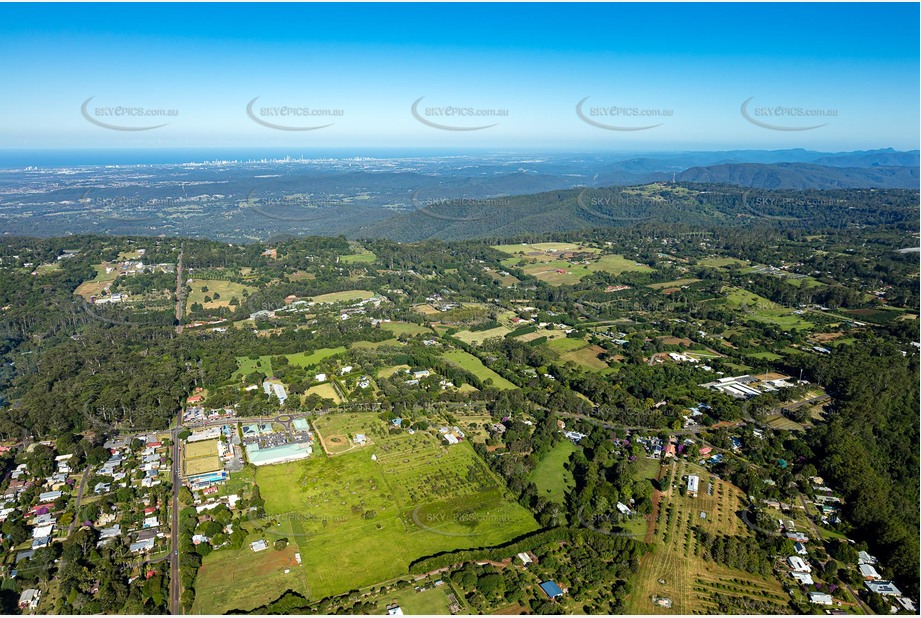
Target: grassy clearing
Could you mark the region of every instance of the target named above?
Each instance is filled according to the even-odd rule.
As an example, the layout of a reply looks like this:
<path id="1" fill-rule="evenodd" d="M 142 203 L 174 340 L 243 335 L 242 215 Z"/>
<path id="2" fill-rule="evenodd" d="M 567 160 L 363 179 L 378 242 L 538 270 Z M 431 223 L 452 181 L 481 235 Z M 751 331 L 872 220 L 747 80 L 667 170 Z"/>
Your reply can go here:
<path id="1" fill-rule="evenodd" d="M 330 383 L 325 383 L 310 387 L 305 393 L 305 396 L 316 395 L 331 400 L 337 404 L 343 401 L 337 392 L 334 386 Z"/>
<path id="2" fill-rule="evenodd" d="M 392 322 L 380 324 L 382 329 L 390 331 L 397 337 L 403 334 L 412 335 L 417 335 L 421 334 L 428 335 L 432 335 L 433 331 L 429 328 L 425 326 L 407 322 Z"/>
<path id="3" fill-rule="evenodd" d="M 706 266 L 716 268 L 724 268 L 733 265 L 744 266 L 748 265 L 748 261 L 730 257 L 710 257 L 699 260 L 697 263 L 702 266 Z"/>
<path id="4" fill-rule="evenodd" d="M 607 254 L 598 259 L 598 261 L 588 266 L 589 271 L 602 271 L 617 275 L 627 272 L 653 272 L 652 268 L 644 264 L 640 264 L 621 255 L 615 254 Z"/>
<path id="5" fill-rule="evenodd" d="M 340 256 L 340 262 L 346 264 L 364 264 L 373 263 L 378 257 L 372 252 L 366 251 L 361 253 Z"/>
<path id="6" fill-rule="evenodd" d="M 379 614 L 386 615 L 386 605 L 390 603 L 397 603 L 405 615 L 446 615 L 450 614 L 449 604 L 446 593 L 450 591 L 447 586 L 441 586 L 437 588 L 431 588 L 422 592 L 417 592 L 412 588 L 408 588 L 395 593 L 393 597 L 389 597 L 381 601 L 379 608 Z"/>
<path id="7" fill-rule="evenodd" d="M 98 296 L 118 277 L 118 270 L 113 268 L 112 272 L 107 273 L 106 268 L 110 265 L 107 263 L 97 265 L 92 266 L 96 271 L 96 276 L 92 279 L 81 283 L 76 289 L 74 293 L 82 297 L 87 300 L 93 296 Z"/>
<path id="8" fill-rule="evenodd" d="M 252 552 L 248 546 L 249 542 L 264 538 L 271 541 L 278 537 L 250 534 L 242 550 L 222 549 L 211 553 L 204 561 L 195 581 L 196 596 L 191 614 L 221 614 L 234 609 L 252 609 L 275 599 L 285 590 L 291 590 L 307 596 L 310 589 L 307 583 L 306 569 L 297 563 L 294 555 L 298 550 L 297 545 L 292 543 L 284 551 L 276 551 L 272 548 L 258 553 Z"/>
<path id="9" fill-rule="evenodd" d="M 217 451 L 217 440 L 207 440 L 198 442 L 188 443 L 183 447 L 183 474 L 187 476 L 220 470 L 221 466 Z"/>
<path id="10" fill-rule="evenodd" d="M 309 298 L 316 303 L 330 303 L 345 302 L 369 299 L 373 297 L 375 293 L 365 290 L 350 290 L 318 295 Z"/>
<path id="11" fill-rule="evenodd" d="M 491 379 L 493 386 L 499 389 L 513 389 L 517 387 L 512 383 L 484 365 L 478 358 L 462 350 L 453 350 L 443 354 L 443 357 L 450 362 L 471 373 L 484 381 Z"/>
<path id="12" fill-rule="evenodd" d="M 573 487 L 574 482 L 571 472 L 563 468 L 570 456 L 577 448 L 569 439 L 563 439 L 537 464 L 529 479 L 535 484 L 540 495 L 554 502 L 561 503 L 565 500 L 565 492 Z"/>
<path id="13" fill-rule="evenodd" d="M 564 337 L 566 338 L 560 338 L 549 341 L 544 345 L 556 353 L 562 354 L 583 348 L 588 347 L 588 342 L 583 339 Z"/>
<path id="14" fill-rule="evenodd" d="M 457 332 L 454 337 L 463 342 L 469 344 L 479 344 L 487 339 L 497 337 L 505 337 L 512 330 L 504 326 L 499 326 L 494 328 L 482 331 L 473 331 L 465 330 Z"/>
<path id="15" fill-rule="evenodd" d="M 560 360 L 564 362 L 573 362 L 591 371 L 599 371 L 610 368 L 607 364 L 599 358 L 599 354 L 603 353 L 604 349 L 596 345 L 592 345 L 579 348 L 565 353 L 560 356 Z"/>
<path id="16" fill-rule="evenodd" d="M 315 599 L 386 580 L 405 574 L 411 560 L 445 550 L 498 544 L 537 528 L 537 524 L 525 509 L 512 500 L 496 478 L 477 457 L 468 442 L 448 447 L 431 432 L 389 434 L 387 425 L 371 413 L 319 418 L 319 422 L 331 422 L 323 431 L 355 432 L 360 427 L 373 444 L 335 457 L 318 457 L 299 462 L 258 468 L 256 475 L 271 525 L 266 533 L 288 537 L 299 546 L 309 589 L 309 597 Z"/>
<path id="17" fill-rule="evenodd" d="M 751 319 L 758 321 L 775 325 L 784 330 L 805 329 L 811 329 L 814 325 L 800 315 L 794 314 L 792 309 L 785 308 L 763 297 L 743 289 L 734 287 L 727 287 L 722 291 L 726 294 L 724 302 L 727 306 L 741 311 Z"/>
<path id="18" fill-rule="evenodd" d="M 191 304 L 200 303 L 205 309 L 211 309 L 230 306 L 230 301 L 234 298 L 241 302 L 244 297 L 244 291 L 248 294 L 253 292 L 257 288 L 229 281 L 201 279 L 192 278 L 189 283 L 190 290 L 186 301 L 187 313 L 191 313 Z M 205 297 L 213 299 L 206 302 Z"/>
<path id="19" fill-rule="evenodd" d="M 410 369 L 410 366 L 405 364 L 398 365 L 387 367 L 379 369 L 377 373 L 377 377 L 384 378 L 388 378 L 401 371 L 405 370 Z"/>
<path id="20" fill-rule="evenodd" d="M 299 353 L 284 355 L 288 360 L 290 364 L 302 367 L 307 367 L 315 365 L 328 358 L 346 351 L 344 345 L 334 348 L 322 348 L 309 353 Z M 244 356 L 236 357 L 238 368 L 234 376 L 247 375 L 256 372 L 261 372 L 270 377 L 274 376 L 271 359 L 272 355 L 265 355 L 255 358 Z"/>
<path id="21" fill-rule="evenodd" d="M 691 278 L 687 278 L 685 279 L 680 279 L 672 281 L 650 284 L 646 287 L 657 290 L 668 288 L 674 288 L 699 282 L 701 279 Z"/>

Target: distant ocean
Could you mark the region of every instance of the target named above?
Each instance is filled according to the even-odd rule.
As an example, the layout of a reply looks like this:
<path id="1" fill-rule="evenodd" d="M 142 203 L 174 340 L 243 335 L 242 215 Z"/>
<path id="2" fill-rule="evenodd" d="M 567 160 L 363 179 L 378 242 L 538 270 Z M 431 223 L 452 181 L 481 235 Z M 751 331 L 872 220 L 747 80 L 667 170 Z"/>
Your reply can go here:
<path id="1" fill-rule="evenodd" d="M 298 159 L 334 158 L 341 159 L 356 157 L 383 158 L 403 158 L 485 154 L 489 151 L 471 150 L 448 152 L 431 149 L 338 148 L 323 149 L 236 149 L 232 148 L 212 149 L 0 149 L 0 169 L 17 169 L 31 166 L 42 167 L 94 166 L 103 165 L 147 165 L 234 160 L 235 161 L 274 160 L 287 158 Z"/>

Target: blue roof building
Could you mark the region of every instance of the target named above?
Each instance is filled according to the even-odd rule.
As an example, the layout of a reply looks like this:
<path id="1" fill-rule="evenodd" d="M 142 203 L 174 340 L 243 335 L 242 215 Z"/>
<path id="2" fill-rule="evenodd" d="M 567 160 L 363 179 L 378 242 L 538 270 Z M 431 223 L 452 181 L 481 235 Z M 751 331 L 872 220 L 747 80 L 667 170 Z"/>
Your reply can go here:
<path id="1" fill-rule="evenodd" d="M 562 596 L 563 592 L 559 586 L 555 582 L 551 580 L 552 581 L 547 581 L 540 584 L 540 588 L 551 598 L 556 598 Z"/>

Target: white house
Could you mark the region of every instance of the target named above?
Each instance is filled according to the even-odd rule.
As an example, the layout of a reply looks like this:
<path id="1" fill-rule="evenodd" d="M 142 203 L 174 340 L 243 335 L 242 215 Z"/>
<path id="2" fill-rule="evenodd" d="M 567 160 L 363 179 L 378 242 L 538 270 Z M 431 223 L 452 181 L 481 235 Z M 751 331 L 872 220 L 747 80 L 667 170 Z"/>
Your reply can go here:
<path id="1" fill-rule="evenodd" d="M 832 605 L 833 599 L 831 595 L 825 593 L 813 592 L 809 592 L 808 595 L 810 602 L 814 604 L 827 605 Z"/>

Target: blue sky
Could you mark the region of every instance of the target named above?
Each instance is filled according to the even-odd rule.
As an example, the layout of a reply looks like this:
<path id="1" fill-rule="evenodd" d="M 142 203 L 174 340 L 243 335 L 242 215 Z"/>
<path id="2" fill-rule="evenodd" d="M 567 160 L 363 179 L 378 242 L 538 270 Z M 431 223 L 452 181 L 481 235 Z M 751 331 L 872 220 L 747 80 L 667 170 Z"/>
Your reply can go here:
<path id="1" fill-rule="evenodd" d="M 582 4 L 144 5 L 5 5 L 0 5 L 0 148 L 265 147 L 400 147 L 623 150 L 762 148 L 859 149 L 883 147 L 917 149 L 919 130 L 919 8 L 917 4 Z M 152 118 L 105 114 L 107 107 L 177 110 L 176 116 Z M 270 116 L 279 107 L 341 111 L 339 116 Z M 266 122 L 287 127 L 333 125 L 313 131 L 287 131 L 266 127 L 247 115 L 247 104 L 257 96 L 252 115 Z M 422 97 L 416 116 L 455 129 L 496 124 L 482 130 L 444 130 L 425 124 L 411 114 L 412 103 Z M 506 114 L 486 117 L 435 114 L 446 107 Z M 83 117 L 80 106 L 92 96 L 86 110 L 91 119 L 125 129 L 167 124 L 147 131 L 111 130 Z M 576 105 L 587 96 L 582 115 L 618 130 L 595 127 L 577 116 Z M 739 110 L 749 97 L 749 117 L 775 128 L 766 128 L 746 119 Z"/>

